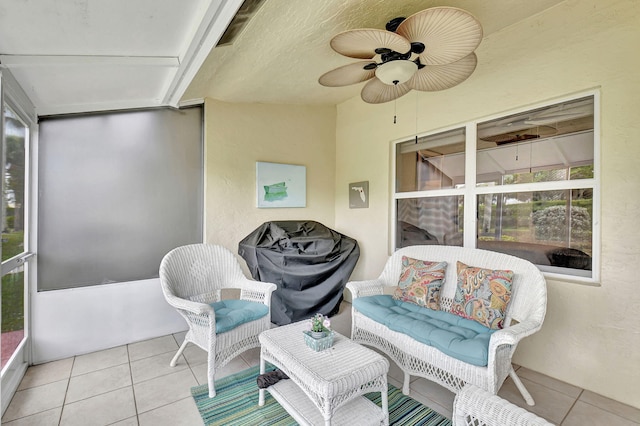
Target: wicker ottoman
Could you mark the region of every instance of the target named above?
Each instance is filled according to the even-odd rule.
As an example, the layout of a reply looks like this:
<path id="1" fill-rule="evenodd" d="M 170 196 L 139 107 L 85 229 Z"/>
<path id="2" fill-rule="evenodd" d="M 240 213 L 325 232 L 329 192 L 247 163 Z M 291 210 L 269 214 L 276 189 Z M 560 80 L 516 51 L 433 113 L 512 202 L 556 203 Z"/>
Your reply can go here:
<path id="1" fill-rule="evenodd" d="M 387 375 L 390 364 L 385 357 L 352 341 L 346 337 L 335 332 L 333 347 L 317 352 L 305 345 L 303 332 L 307 327 L 307 321 L 302 321 L 271 329 L 260 334 L 259 338 L 261 345 L 260 371 L 264 374 L 266 361 L 271 363 L 288 375 L 290 379 L 280 381 L 266 389 L 299 424 L 306 425 L 320 425 L 357 424 L 388 425 Z M 371 392 L 381 392 L 382 409 L 362 395 Z M 259 405 L 264 405 L 264 389 L 260 389 Z"/>

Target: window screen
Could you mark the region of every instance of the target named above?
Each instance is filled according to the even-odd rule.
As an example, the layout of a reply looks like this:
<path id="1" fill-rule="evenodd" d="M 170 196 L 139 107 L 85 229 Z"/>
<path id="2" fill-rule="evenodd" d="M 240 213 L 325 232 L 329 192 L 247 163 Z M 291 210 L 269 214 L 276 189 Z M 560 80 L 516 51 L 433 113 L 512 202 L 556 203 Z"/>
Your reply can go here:
<path id="1" fill-rule="evenodd" d="M 181 110 L 157 109 L 41 119 L 40 125 L 38 167 L 38 291 L 86 286 L 158 277 L 159 264 L 166 253 L 177 246 L 202 241 L 203 203 L 203 108 L 199 106 Z"/>

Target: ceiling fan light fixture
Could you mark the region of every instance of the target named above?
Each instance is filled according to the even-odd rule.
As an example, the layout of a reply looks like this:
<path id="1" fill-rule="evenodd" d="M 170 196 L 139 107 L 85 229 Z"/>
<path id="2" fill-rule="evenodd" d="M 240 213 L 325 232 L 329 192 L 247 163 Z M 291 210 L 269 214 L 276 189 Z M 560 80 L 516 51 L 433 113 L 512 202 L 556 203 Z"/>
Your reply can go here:
<path id="1" fill-rule="evenodd" d="M 410 79 L 418 69 L 418 65 L 414 62 L 409 60 L 395 60 L 380 65 L 376 68 L 375 75 L 382 83 L 389 85 L 395 85 L 404 83 Z"/>

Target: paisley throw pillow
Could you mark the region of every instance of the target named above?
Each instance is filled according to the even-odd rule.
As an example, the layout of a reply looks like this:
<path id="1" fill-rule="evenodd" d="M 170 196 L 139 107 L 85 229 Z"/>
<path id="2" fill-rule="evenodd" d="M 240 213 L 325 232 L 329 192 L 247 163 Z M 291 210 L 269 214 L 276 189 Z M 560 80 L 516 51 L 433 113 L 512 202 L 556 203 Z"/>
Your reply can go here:
<path id="1" fill-rule="evenodd" d="M 434 262 L 415 259 L 404 256 L 402 258 L 402 268 L 398 284 L 393 295 L 394 299 L 412 303 L 435 310 L 439 310 L 440 293 L 440 289 L 444 281 L 447 262 Z"/>
<path id="2" fill-rule="evenodd" d="M 464 318 L 474 320 L 491 329 L 502 329 L 508 303 L 511 297 L 512 285 L 514 273 L 508 270 L 493 270 L 470 266 L 458 261 L 457 265 L 458 281 L 451 312 Z"/>

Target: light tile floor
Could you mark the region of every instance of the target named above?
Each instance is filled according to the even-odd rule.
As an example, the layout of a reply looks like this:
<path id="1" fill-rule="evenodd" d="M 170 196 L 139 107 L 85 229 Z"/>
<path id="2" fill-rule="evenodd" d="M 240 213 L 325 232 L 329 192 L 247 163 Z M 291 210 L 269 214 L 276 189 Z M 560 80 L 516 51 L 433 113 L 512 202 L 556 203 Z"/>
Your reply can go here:
<path id="1" fill-rule="evenodd" d="M 183 340 L 185 332 L 30 367 L 2 419 L 2 424 L 9 426 L 28 425 L 156 425 L 198 425 L 203 423 L 189 392 L 192 386 L 206 383 L 206 353 L 195 346 L 188 346 L 175 368 L 169 367 L 169 362 Z M 523 368 L 519 368 L 518 373 L 536 401 L 535 407 L 527 407 L 512 381 L 508 378 L 498 395 L 530 410 L 556 424 L 570 426 L 611 426 L 640 425 L 640 410 L 631 407 Z M 455 394 L 425 379 L 415 378 L 411 384 L 411 396 L 417 400 L 450 418 Z M 218 372 L 217 377 L 223 377 L 259 363 L 259 349 L 254 349 L 244 353 Z M 332 318 L 332 327 L 344 335 L 350 335 L 350 304 L 344 302 L 339 313 Z M 396 387 L 402 387 L 402 373 L 392 361 L 388 381 Z"/>

